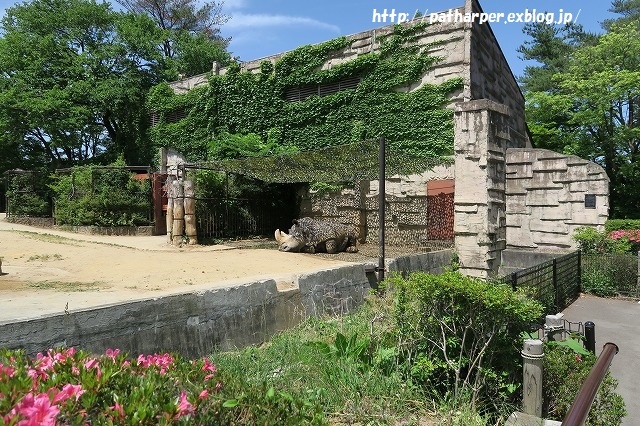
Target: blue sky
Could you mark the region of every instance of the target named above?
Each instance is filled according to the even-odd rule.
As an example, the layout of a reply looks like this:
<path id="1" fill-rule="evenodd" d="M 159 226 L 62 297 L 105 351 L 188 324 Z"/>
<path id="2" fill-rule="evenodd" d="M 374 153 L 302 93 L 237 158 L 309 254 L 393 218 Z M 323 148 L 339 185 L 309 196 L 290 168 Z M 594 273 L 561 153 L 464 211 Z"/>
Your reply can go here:
<path id="1" fill-rule="evenodd" d="M 225 0 L 224 11 L 233 18 L 221 28 L 223 35 L 232 38 L 229 50 L 243 61 L 255 59 L 290 50 L 304 44 L 317 43 L 343 35 L 348 35 L 385 25 L 385 22 L 373 22 L 374 10 L 382 14 L 386 8 L 388 13 L 393 12 L 413 15 L 417 9 L 427 15 L 434 12 L 446 11 L 464 4 L 464 0 L 323 0 L 319 1 L 299 0 Z M 614 16 L 608 12 L 610 1 L 586 0 L 480 0 L 483 10 L 488 13 L 504 13 L 506 18 L 509 13 L 522 14 L 536 12 L 554 12 L 556 18 L 566 17 L 568 12 L 589 31 L 601 32 L 599 21 Z M 525 65 L 516 50 L 525 40 L 522 28 L 524 24 L 517 22 L 507 23 L 502 22 L 490 24 L 515 76 L 520 76 Z M 4 16 L 4 9 L 17 2 L 0 0 L 0 13 Z M 387 24 L 392 23 L 389 15 Z"/>
<path id="2" fill-rule="evenodd" d="M 329 0 L 319 1 L 297 0 L 225 0 L 225 11 L 233 17 L 222 29 L 223 35 L 233 37 L 229 49 L 242 60 L 246 61 L 293 49 L 301 45 L 321 42 L 342 35 L 348 35 L 385 25 L 372 22 L 374 9 L 380 13 L 386 9 L 389 14 L 393 9 L 397 12 L 414 14 L 419 9 L 423 14 L 443 11 L 463 5 L 465 0 Z M 570 12 L 588 31 L 601 32 L 600 21 L 615 16 L 608 12 L 610 1 L 586 0 L 479 0 L 483 10 L 488 13 L 504 13 L 506 19 L 509 13 L 520 14 L 545 11 L 554 12 L 557 19 L 568 17 Z M 516 50 L 526 39 L 522 31 L 523 23 L 498 23 L 490 24 L 515 76 L 521 75 L 525 65 Z M 387 24 L 391 23 L 388 16 Z"/>

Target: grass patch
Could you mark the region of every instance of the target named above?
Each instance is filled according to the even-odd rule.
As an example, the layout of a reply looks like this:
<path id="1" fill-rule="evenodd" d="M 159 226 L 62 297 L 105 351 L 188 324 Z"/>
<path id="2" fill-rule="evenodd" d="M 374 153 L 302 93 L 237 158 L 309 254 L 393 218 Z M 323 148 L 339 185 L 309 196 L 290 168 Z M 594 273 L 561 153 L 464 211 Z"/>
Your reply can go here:
<path id="1" fill-rule="evenodd" d="M 58 254 L 48 255 L 50 254 L 43 254 L 41 255 L 34 255 L 30 256 L 27 260 L 28 262 L 33 261 L 42 261 L 44 262 L 49 261 L 62 260 L 63 259 L 62 255 Z"/>
<path id="2" fill-rule="evenodd" d="M 319 407 L 327 424 L 337 425 L 370 424 L 407 424 L 434 425 L 434 405 L 420 388 L 406 381 L 396 360 L 393 338 L 392 304 L 373 297 L 355 313 L 341 318 L 309 319 L 293 329 L 278 334 L 264 345 L 233 352 L 219 352 L 211 356 L 212 361 L 234 381 L 233 385 L 227 382 L 225 386 L 236 386 L 239 400 L 248 388 L 273 388 L 278 392 Z"/>
<path id="3" fill-rule="evenodd" d="M 11 232 L 16 232 L 24 236 L 37 240 L 51 243 L 78 246 L 82 245 L 76 240 L 65 237 L 47 233 L 41 233 L 30 231 L 8 231 Z"/>
<path id="4" fill-rule="evenodd" d="M 64 292 L 76 292 L 93 291 L 103 289 L 108 287 L 103 282 L 97 281 L 86 283 L 88 282 L 75 282 L 53 281 L 41 281 L 37 282 L 28 282 L 27 287 L 34 289 L 52 290 Z"/>

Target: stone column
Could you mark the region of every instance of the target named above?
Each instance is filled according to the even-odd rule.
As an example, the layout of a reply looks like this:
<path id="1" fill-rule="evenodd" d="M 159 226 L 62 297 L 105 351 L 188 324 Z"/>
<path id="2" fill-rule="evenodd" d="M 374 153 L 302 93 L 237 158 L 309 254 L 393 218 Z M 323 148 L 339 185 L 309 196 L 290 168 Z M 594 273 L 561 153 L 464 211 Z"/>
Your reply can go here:
<path id="1" fill-rule="evenodd" d="M 543 357 L 543 341 L 536 339 L 525 339 L 522 352 L 523 362 L 523 412 L 540 418 L 542 415 L 542 407 L 543 401 L 542 397 Z"/>
<path id="2" fill-rule="evenodd" d="M 507 106 L 488 100 L 475 100 L 456 104 L 454 127 L 455 141 L 455 183 L 456 187 L 454 201 L 455 206 L 454 221 L 455 247 L 460 258 L 461 272 L 467 275 L 487 278 L 496 276 L 501 262 L 501 253 L 506 246 L 505 190 L 506 186 L 506 150 L 510 144 L 510 133 L 508 124 L 509 110 Z"/>

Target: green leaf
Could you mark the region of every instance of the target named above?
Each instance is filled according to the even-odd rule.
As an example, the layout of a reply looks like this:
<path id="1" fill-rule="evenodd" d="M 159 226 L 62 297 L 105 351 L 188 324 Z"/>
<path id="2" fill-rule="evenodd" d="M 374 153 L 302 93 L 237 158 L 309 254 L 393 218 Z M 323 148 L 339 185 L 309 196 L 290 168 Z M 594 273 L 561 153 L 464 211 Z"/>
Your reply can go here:
<path id="1" fill-rule="evenodd" d="M 227 400 L 223 403 L 223 407 L 228 408 L 234 408 L 239 404 L 239 400 L 235 399 L 229 399 L 231 400 Z"/>

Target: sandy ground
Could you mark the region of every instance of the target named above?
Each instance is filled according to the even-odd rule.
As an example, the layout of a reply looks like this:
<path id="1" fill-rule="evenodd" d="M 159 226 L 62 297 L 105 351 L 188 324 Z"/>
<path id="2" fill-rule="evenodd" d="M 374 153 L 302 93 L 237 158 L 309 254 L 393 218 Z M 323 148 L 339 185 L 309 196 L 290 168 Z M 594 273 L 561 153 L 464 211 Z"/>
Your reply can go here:
<path id="1" fill-rule="evenodd" d="M 250 282 L 263 278 L 275 278 L 281 288 L 293 287 L 296 275 L 341 265 L 347 262 L 306 254 L 283 253 L 273 249 L 240 249 L 227 246 L 191 246 L 177 248 L 167 244 L 165 236 L 99 236 L 73 233 L 14 224 L 7 222 L 3 213 L 0 217 L 0 257 L 2 261 L 2 274 L 0 278 L 0 322 L 38 317 L 44 315 L 134 300 L 158 297 L 163 295 L 189 292 Z"/>

